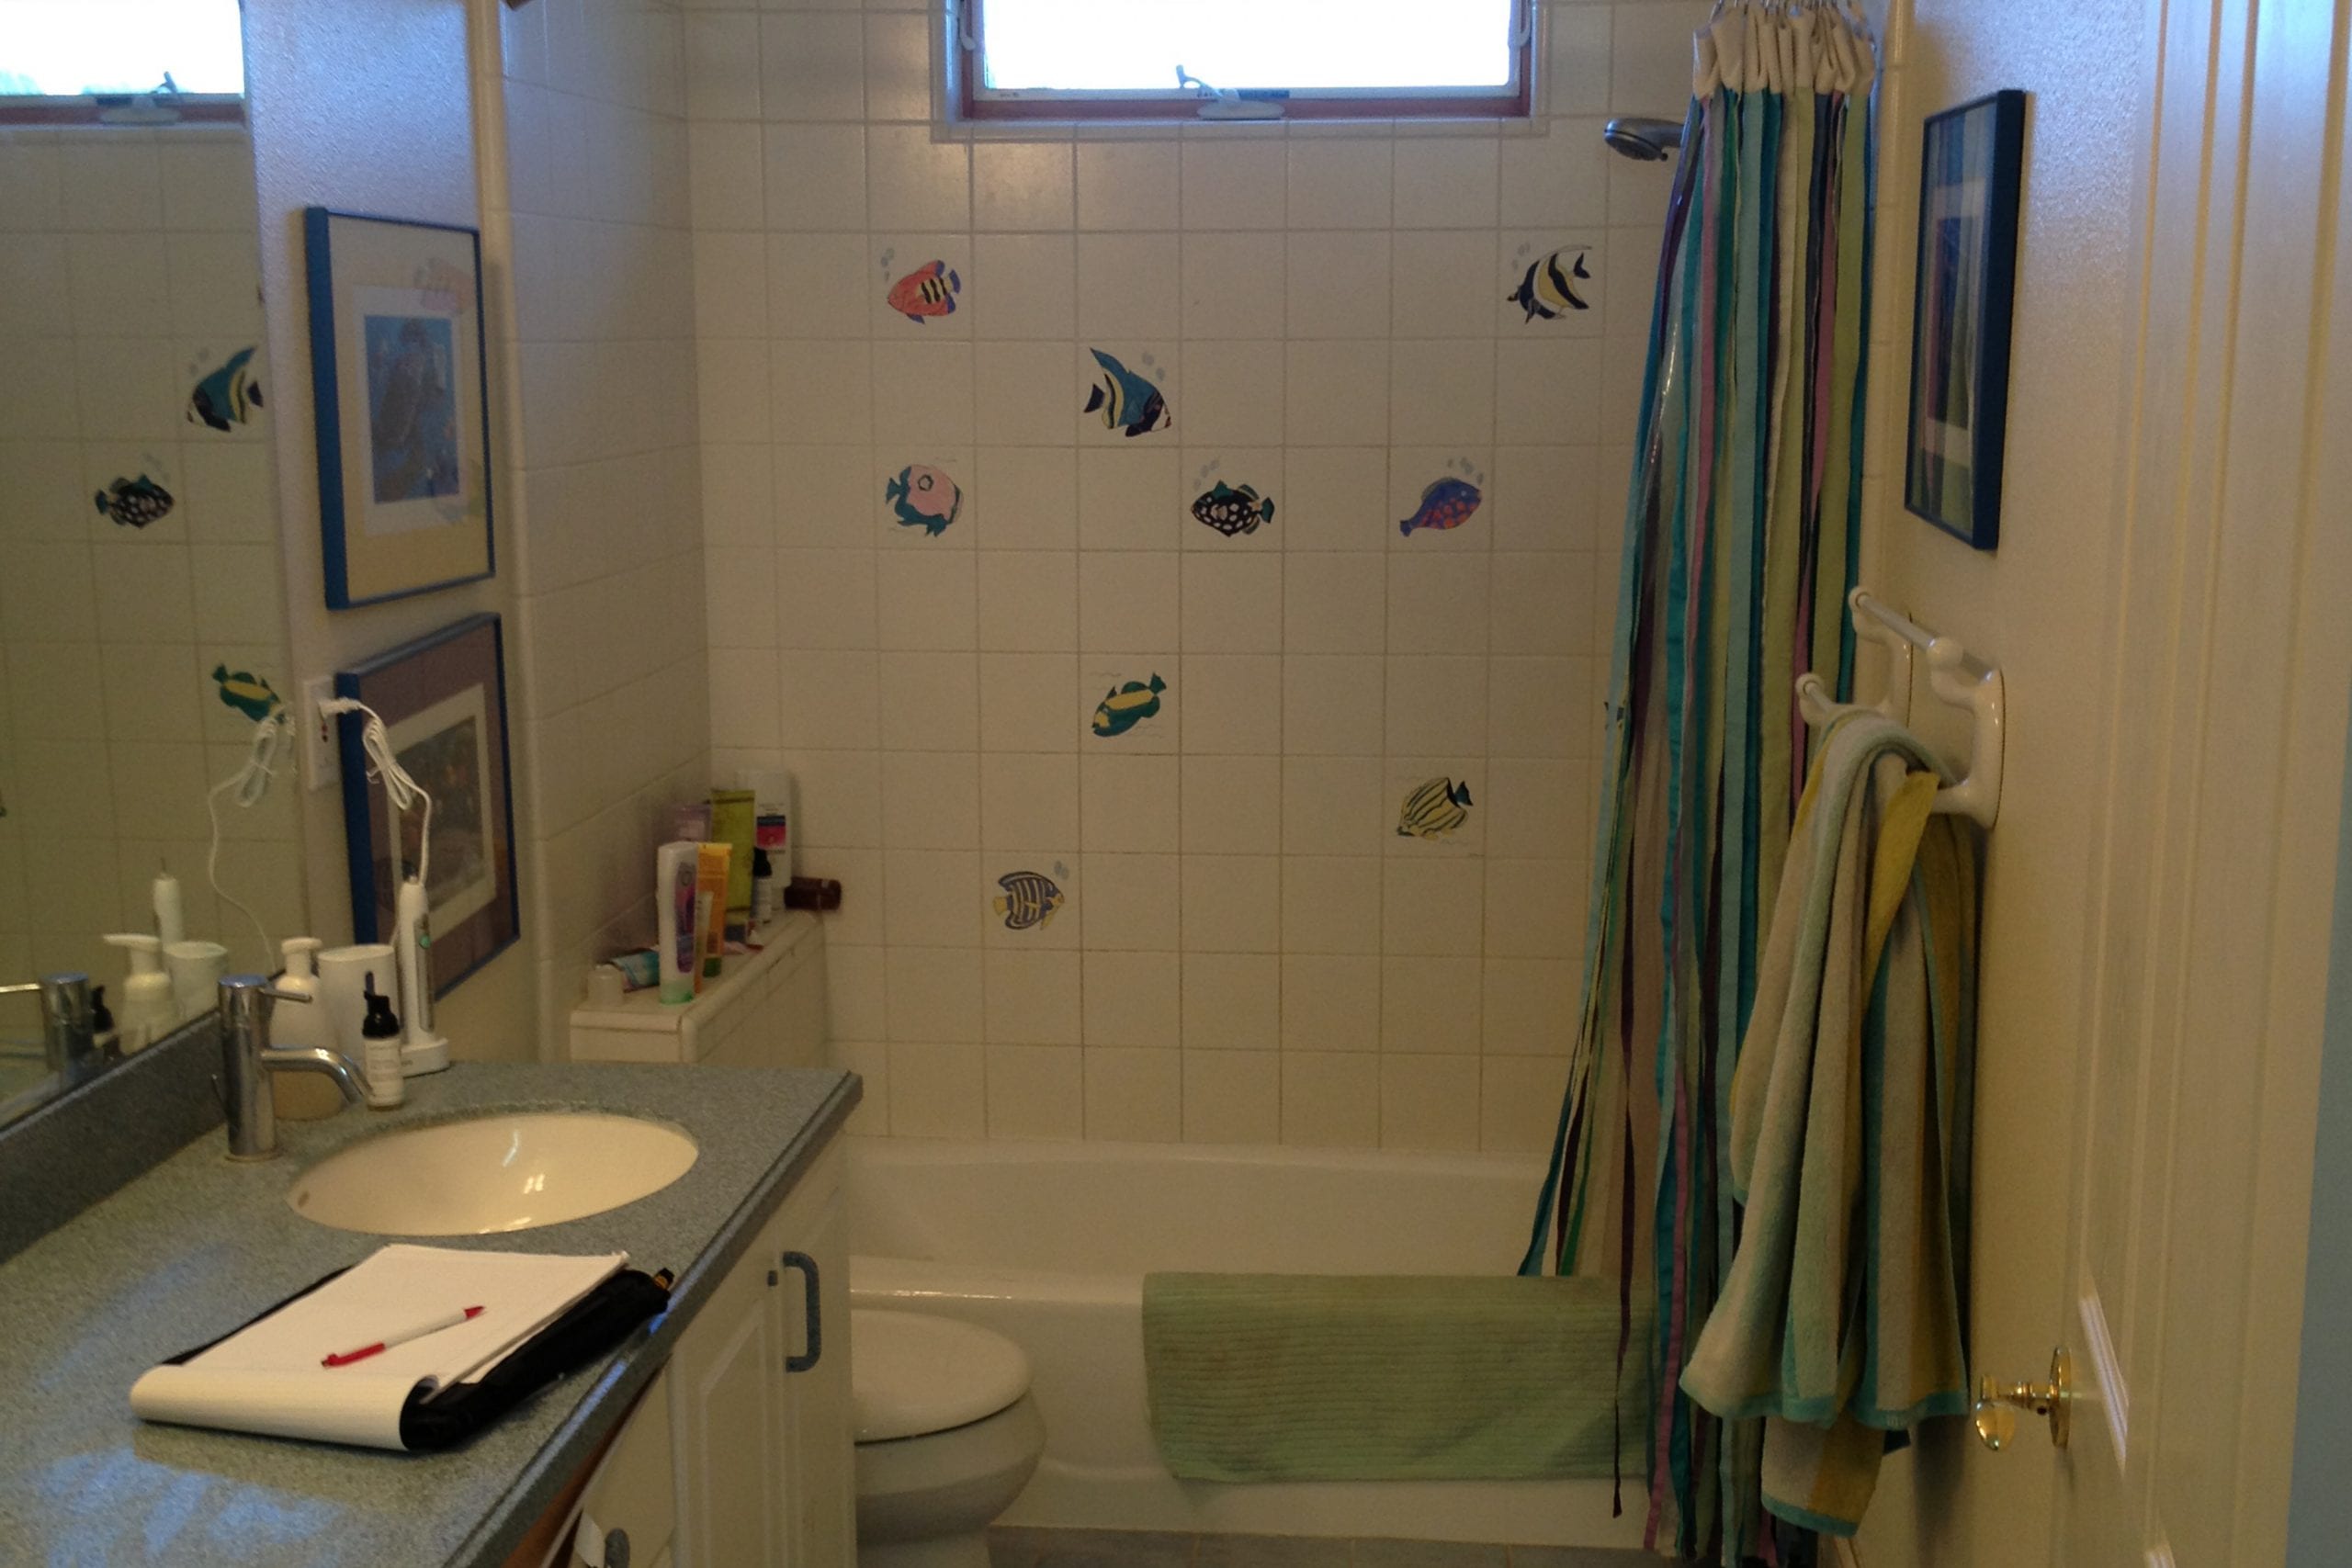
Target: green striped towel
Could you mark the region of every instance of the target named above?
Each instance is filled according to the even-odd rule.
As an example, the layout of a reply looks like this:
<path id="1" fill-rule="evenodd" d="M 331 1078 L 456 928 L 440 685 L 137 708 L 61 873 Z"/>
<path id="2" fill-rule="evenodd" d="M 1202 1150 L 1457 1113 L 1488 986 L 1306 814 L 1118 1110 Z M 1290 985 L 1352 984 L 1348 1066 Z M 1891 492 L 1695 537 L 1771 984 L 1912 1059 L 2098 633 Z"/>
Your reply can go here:
<path id="1" fill-rule="evenodd" d="M 1615 1281 L 1569 1277 L 1439 1277 L 1156 1273 L 1145 1278 L 1143 1320 L 1151 1422 L 1164 1461 L 1179 1479 L 1234 1482 L 1611 1477 L 1621 1461 L 1639 1469 L 1647 1395 L 1644 1356 L 1628 1357 L 1619 1389 L 1620 1310 Z M 1646 1313 L 1637 1313 L 1630 1343 L 1645 1344 Z"/>

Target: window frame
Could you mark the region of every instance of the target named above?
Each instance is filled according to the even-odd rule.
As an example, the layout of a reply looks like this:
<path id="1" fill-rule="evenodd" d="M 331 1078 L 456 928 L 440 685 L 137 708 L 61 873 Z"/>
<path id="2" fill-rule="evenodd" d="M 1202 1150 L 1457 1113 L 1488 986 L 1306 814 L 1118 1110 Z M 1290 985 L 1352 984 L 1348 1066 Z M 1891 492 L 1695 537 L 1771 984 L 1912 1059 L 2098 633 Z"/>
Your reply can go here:
<path id="1" fill-rule="evenodd" d="M 948 0 L 949 107 L 958 120 L 979 123 L 1120 121 L 1125 122 L 1277 124 L 1289 120 L 1395 120 L 1425 119 L 1505 120 L 1532 118 L 1542 0 L 1515 0 L 1518 19 L 1511 40 L 1511 81 L 1499 88 L 1448 89 L 1431 87 L 1238 91 L 1242 103 L 1273 103 L 1279 112 L 1264 118 L 1206 116 L 1202 109 L 1213 101 L 1195 93 L 1071 89 L 988 90 L 978 85 L 987 0 Z"/>
<path id="2" fill-rule="evenodd" d="M 243 125 L 247 119 L 243 95 L 188 94 L 171 95 L 116 94 L 63 96 L 0 94 L 0 125 L 20 127 L 91 128 L 108 130 L 167 130 L 176 125 Z M 169 108 L 177 117 L 173 119 L 111 119 L 106 117 L 119 110 Z"/>

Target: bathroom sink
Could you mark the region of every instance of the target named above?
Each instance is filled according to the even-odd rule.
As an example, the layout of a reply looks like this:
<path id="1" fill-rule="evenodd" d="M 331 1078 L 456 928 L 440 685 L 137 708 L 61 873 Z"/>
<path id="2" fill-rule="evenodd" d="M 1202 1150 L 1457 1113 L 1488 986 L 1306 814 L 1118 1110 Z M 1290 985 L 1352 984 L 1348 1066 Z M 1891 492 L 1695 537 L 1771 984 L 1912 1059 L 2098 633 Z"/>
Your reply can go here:
<path id="1" fill-rule="evenodd" d="M 660 1190 L 685 1173 L 698 1157 L 695 1140 L 674 1128 L 631 1117 L 593 1112 L 537 1111 L 496 1113 L 375 1136 L 330 1156 L 299 1176 L 288 1196 L 291 1208 L 314 1223 L 339 1229 L 405 1235 L 481 1235 L 531 1229 L 604 1213 Z"/>

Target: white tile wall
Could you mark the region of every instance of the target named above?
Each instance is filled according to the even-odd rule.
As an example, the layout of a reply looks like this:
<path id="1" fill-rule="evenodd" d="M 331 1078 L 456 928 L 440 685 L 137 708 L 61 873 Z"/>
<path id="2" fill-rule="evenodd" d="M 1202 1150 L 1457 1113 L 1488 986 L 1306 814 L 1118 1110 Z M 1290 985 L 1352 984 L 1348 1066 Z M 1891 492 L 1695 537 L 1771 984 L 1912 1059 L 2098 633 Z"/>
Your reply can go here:
<path id="1" fill-rule="evenodd" d="M 802 869 L 844 879 L 832 1021 L 842 1059 L 870 1074 L 870 1125 L 898 1134 L 1535 1149 L 1549 1139 L 1577 1003 L 1591 814 L 1591 752 L 1614 593 L 1615 541 L 1667 172 L 1609 159 L 1598 134 L 1608 111 L 1681 112 L 1698 0 L 1546 4 L 1544 112 L 1530 126 L 943 128 L 931 123 L 935 21 L 920 6 L 697 0 L 685 55 L 716 768 L 786 763 L 800 776 Z M 1130 440 L 1081 411 L 1099 347 L 1149 376 L 1172 405 L 1172 426 Z M 1589 252 L 1591 311 L 1533 323 L 1506 299 L 1532 262 L 1562 246 Z M 899 525 L 880 501 L 885 481 L 911 462 L 943 468 L 964 491 L 959 519 L 937 538 Z M 1436 774 L 1468 782 L 1476 802 L 1461 832 L 1434 844 L 1396 832 L 1402 797 Z M 989 906 L 1001 874 L 1053 872 L 1069 900 L 1043 928 L 1012 931 Z M 1272 524 L 1227 539 L 1192 519 L 1191 501 L 1220 479 L 1274 499 Z M 1446 474 L 1475 479 L 1487 499 L 1465 527 L 1401 535 L 1425 488 Z M 888 307 L 892 283 L 933 258 L 957 274 L 956 310 L 916 322 Z M 1089 728 L 1105 690 L 1159 675 L 1161 712 L 1114 739 Z"/>
<path id="2" fill-rule="evenodd" d="M 252 722 L 221 704 L 209 672 L 219 664 L 290 687 L 266 405 L 249 423 L 220 433 L 187 418 L 187 400 L 200 378 L 262 337 L 257 219 L 250 144 L 243 129 L 182 126 L 162 130 L 0 128 L 0 358 L 12 367 L 0 397 L 0 978 L 79 968 L 112 986 L 124 960 L 96 941 L 107 931 L 150 929 L 149 883 L 162 862 L 181 879 L 189 935 L 222 940 L 245 968 L 265 957 L 250 921 L 217 902 L 205 877 L 208 787 L 242 766 Z M 283 787 L 254 809 L 222 808 L 221 883 L 281 938 L 302 926 L 302 884 L 290 792 Z M 117 525 L 93 504 L 100 491 L 145 474 L 174 495 L 173 510 L 143 529 Z M 0 1032 L 18 1032 L 28 1011 L 0 1013 Z"/>
<path id="3" fill-rule="evenodd" d="M 611 5 L 542 5 L 503 14 L 505 118 L 514 312 L 508 349 L 522 374 L 523 431 L 502 505 L 516 519 L 514 649 L 528 717 L 521 731 L 525 885 L 537 937 L 539 1017 L 556 1052 L 589 964 L 650 937 L 650 869 L 672 805 L 707 791 L 713 725 L 744 744 L 775 745 L 789 711 L 796 728 L 840 727 L 852 705 L 837 691 L 784 682 L 775 580 L 784 568 L 767 517 L 771 502 L 768 306 L 813 292 L 764 243 L 756 116 L 776 73 L 763 71 L 755 18 L 728 12 L 683 16 L 668 0 L 622 0 Z M 860 728 L 837 730 L 844 744 L 874 745 L 871 664 L 842 672 L 865 681 Z M 703 447 L 705 409 L 713 433 L 741 445 Z M 688 130 L 688 91 L 697 114 L 719 117 Z"/>

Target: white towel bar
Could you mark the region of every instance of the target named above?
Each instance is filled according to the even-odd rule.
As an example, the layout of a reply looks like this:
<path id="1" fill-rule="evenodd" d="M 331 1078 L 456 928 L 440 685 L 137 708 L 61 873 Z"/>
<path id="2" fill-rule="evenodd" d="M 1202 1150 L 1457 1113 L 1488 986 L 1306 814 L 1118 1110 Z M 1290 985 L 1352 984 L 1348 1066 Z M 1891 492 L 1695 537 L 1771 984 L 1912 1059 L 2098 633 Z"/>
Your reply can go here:
<path id="1" fill-rule="evenodd" d="M 1907 722 L 1915 649 L 1926 650 L 1931 689 L 1939 698 L 1973 714 L 1974 737 L 1970 772 L 1959 784 L 1939 790 L 1934 805 L 1935 811 L 1967 816 L 1989 829 L 1998 815 L 2002 782 L 2005 728 L 2005 682 L 2001 671 L 1970 653 L 1958 639 L 1936 635 L 1857 585 L 1847 597 L 1856 632 L 1888 648 L 1894 660 L 1886 695 L 1876 709 L 1896 722 Z M 1816 728 L 1825 726 L 1853 706 L 1837 703 L 1827 684 L 1816 673 L 1807 672 L 1796 680 L 1796 694 L 1804 717 Z"/>

